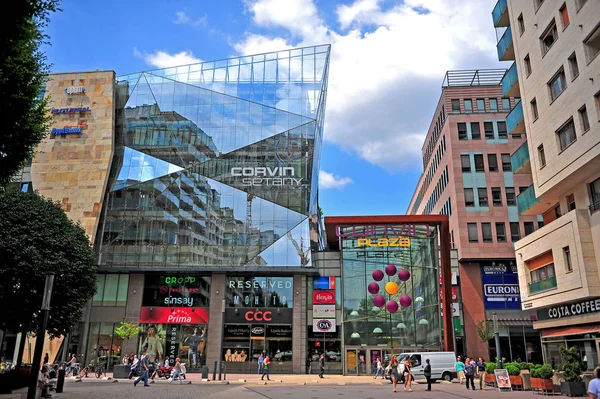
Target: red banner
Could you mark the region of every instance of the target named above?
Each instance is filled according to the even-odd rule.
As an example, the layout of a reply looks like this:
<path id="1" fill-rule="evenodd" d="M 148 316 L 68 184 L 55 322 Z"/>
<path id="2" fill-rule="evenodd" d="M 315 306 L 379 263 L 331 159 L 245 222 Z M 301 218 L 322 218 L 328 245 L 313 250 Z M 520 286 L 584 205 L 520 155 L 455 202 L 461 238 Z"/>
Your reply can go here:
<path id="1" fill-rule="evenodd" d="M 209 317 L 209 313 L 208 308 L 164 307 L 141 307 L 140 323 L 173 324 L 204 324 L 208 323 Z"/>
<path id="2" fill-rule="evenodd" d="M 331 304 L 335 305 L 336 303 L 336 291 L 334 290 L 313 290 L 313 304 Z"/>
<path id="3" fill-rule="evenodd" d="M 452 291 L 451 289 L 452 295 L 452 301 L 457 301 L 458 299 L 458 287 L 452 287 Z M 440 289 L 440 301 L 443 297 L 443 289 Z"/>

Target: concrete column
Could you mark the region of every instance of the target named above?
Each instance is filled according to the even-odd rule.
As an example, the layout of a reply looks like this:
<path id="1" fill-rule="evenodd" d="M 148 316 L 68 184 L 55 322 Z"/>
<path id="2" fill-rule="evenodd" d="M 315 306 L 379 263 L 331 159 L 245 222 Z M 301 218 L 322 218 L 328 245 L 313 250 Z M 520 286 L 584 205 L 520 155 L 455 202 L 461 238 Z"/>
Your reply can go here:
<path id="1" fill-rule="evenodd" d="M 144 274 L 139 273 L 129 275 L 129 282 L 127 302 L 125 312 L 125 316 L 123 321 L 134 323 L 139 323 L 140 318 L 144 285 Z M 138 354 L 138 344 L 139 336 L 128 340 L 124 340 L 123 344 L 122 353 L 127 355 L 131 352 Z"/>
<path id="2" fill-rule="evenodd" d="M 221 312 L 222 302 L 225 296 L 226 275 L 222 274 L 213 273 L 212 276 L 210 292 L 209 318 L 207 342 L 206 362 L 211 372 L 213 368 L 214 362 L 219 360 L 220 356 L 221 327 L 223 322 L 223 317 Z"/>
<path id="3" fill-rule="evenodd" d="M 304 374 L 306 369 L 307 343 L 307 280 L 306 275 L 295 275 L 293 282 L 294 285 L 293 290 L 294 295 L 293 310 L 293 370 L 294 374 Z"/>

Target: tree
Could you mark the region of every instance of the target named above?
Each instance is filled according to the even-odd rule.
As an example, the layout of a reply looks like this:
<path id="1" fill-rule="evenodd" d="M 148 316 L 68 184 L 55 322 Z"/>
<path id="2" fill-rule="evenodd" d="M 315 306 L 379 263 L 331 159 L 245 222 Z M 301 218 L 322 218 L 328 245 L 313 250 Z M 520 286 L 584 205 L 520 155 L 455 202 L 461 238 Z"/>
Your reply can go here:
<path id="1" fill-rule="evenodd" d="M 57 202 L 42 198 L 36 193 L 23 193 L 16 190 L 8 190 L 0 194 L 0 304 L 0 330 L 11 330 L 25 333 L 37 331 L 45 277 L 50 272 L 55 273 L 53 292 L 51 299 L 47 331 L 52 336 L 65 335 L 81 318 L 83 308 L 96 292 L 96 271 L 93 252 L 87 235 L 82 227 L 69 219 Z"/>
<path id="2" fill-rule="evenodd" d="M 476 327 L 476 331 L 482 342 L 486 343 L 490 340 L 494 338 L 494 333 L 493 329 L 489 326 L 485 320 L 481 320 L 477 323 Z"/>
<path id="3" fill-rule="evenodd" d="M 13 175 L 23 167 L 25 162 L 31 155 L 35 147 L 47 134 L 50 117 L 46 110 L 47 100 L 42 97 L 45 82 L 49 69 L 45 55 L 40 48 L 49 37 L 43 33 L 43 28 L 47 26 L 50 13 L 58 10 L 58 0 L 28 0 L 14 2 L 1 13 L 0 21 L 3 33 L 0 37 L 0 132 L 0 187 L 5 186 Z"/>
<path id="4" fill-rule="evenodd" d="M 115 334 L 122 339 L 129 339 L 133 338 L 137 336 L 141 330 L 141 328 L 138 324 L 134 323 L 126 322 L 121 322 L 119 327 L 114 330 Z"/>

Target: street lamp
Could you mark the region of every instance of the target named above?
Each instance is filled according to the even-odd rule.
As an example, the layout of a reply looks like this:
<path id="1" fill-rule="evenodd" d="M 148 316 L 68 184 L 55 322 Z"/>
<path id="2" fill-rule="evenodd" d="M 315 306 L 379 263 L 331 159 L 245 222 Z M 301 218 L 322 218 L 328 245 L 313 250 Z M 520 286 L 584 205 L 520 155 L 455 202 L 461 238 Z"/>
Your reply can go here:
<path id="1" fill-rule="evenodd" d="M 36 342 L 35 346 L 28 391 L 27 399 L 35 399 L 36 397 L 38 380 L 38 376 L 40 369 L 40 363 L 42 359 L 42 355 L 49 312 L 54 278 L 54 272 L 46 275 L 40 316 L 40 320 L 36 337 Z"/>
<path id="2" fill-rule="evenodd" d="M 500 370 L 503 367 L 501 353 L 500 339 L 499 335 L 498 322 L 498 318 L 497 313 L 494 312 L 492 315 L 493 317 L 493 327 L 494 331 L 495 343 L 497 358 L 497 366 Z"/>

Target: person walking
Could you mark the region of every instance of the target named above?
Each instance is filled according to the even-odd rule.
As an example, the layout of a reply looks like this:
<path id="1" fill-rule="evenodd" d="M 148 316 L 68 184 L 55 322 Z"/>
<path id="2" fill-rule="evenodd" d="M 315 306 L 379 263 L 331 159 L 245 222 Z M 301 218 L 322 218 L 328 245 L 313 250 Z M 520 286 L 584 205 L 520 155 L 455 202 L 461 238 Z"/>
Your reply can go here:
<path id="1" fill-rule="evenodd" d="M 457 377 L 459 380 L 460 384 L 462 384 L 464 379 L 465 379 L 465 372 L 464 374 L 465 365 L 461 360 L 461 356 L 458 356 L 455 365 L 455 369 L 457 373 Z"/>
<path id="2" fill-rule="evenodd" d="M 479 378 L 479 382 L 480 390 L 486 390 L 486 387 L 487 389 L 485 378 L 486 380 L 487 371 L 486 366 L 482 358 L 480 357 L 477 362 L 476 364 L 477 370 L 477 374 Z"/>
<path id="3" fill-rule="evenodd" d="M 324 378 L 323 373 L 324 375 L 325 367 L 325 361 L 324 354 L 321 354 L 320 358 L 319 359 L 320 374 L 319 375 L 320 378 Z"/>
<path id="4" fill-rule="evenodd" d="M 424 368 L 424 375 L 427 381 L 427 387 L 426 391 L 431 391 L 431 374 L 432 376 L 431 369 L 430 360 L 428 357 L 426 360 L 426 364 Z"/>
<path id="5" fill-rule="evenodd" d="M 376 363 L 376 373 L 374 377 L 374 379 L 377 379 L 377 377 L 380 373 L 383 380 L 384 379 L 384 375 L 383 370 L 382 363 L 380 358 L 377 358 Z"/>
<path id="6" fill-rule="evenodd" d="M 474 380 L 475 372 L 475 364 L 470 358 L 466 358 L 464 371 L 466 379 L 466 383 L 465 384 L 468 391 L 469 389 L 469 381 L 473 390 L 475 390 Z"/>
<path id="7" fill-rule="evenodd" d="M 48 364 L 49 360 L 49 354 L 47 353 L 45 353 L 43 360 L 43 365 L 44 365 Z"/>
<path id="8" fill-rule="evenodd" d="M 179 383 L 181 386 L 182 382 L 182 370 L 180 361 L 180 357 L 175 359 L 175 364 L 173 368 L 172 377 L 171 381 L 168 383 L 171 384 L 177 378 L 179 378 Z"/>
<path id="9" fill-rule="evenodd" d="M 149 386 L 148 381 L 148 374 L 149 370 L 148 363 L 149 365 L 150 354 L 146 353 L 142 358 L 140 362 L 140 374 L 138 378 L 134 381 L 134 387 L 137 386 L 137 383 L 142 380 L 144 381 L 144 386 L 147 387 Z"/>
<path id="10" fill-rule="evenodd" d="M 398 368 L 399 364 L 395 355 L 393 355 L 388 366 L 390 371 L 390 378 L 392 382 L 393 386 L 393 391 L 396 392 L 396 387 L 399 375 L 398 372 Z"/>
<path id="11" fill-rule="evenodd" d="M 134 355 L 133 361 L 130 367 L 130 370 L 128 378 L 131 379 L 135 372 L 136 375 L 137 373 L 139 363 L 139 359 L 138 359 L 137 355 Z"/>
<path id="12" fill-rule="evenodd" d="M 264 363 L 265 356 L 264 358 L 264 353 L 261 353 L 258 359 L 258 374 L 261 375 L 262 375 L 263 371 Z"/>
<path id="13" fill-rule="evenodd" d="M 76 365 L 77 361 L 76 356 L 75 354 L 72 354 L 72 356 L 70 360 L 65 364 L 67 364 L 66 375 L 68 376 L 71 372 L 75 370 Z M 75 376 L 75 373 L 73 373 L 73 376 Z"/>
<path id="14" fill-rule="evenodd" d="M 589 383 L 588 388 L 589 399 L 600 399 L 600 367 L 597 367 L 594 371 L 594 376 L 595 378 Z"/>
<path id="15" fill-rule="evenodd" d="M 412 363 L 410 357 L 407 357 L 404 363 L 404 370 L 403 374 L 405 379 L 404 384 L 404 391 L 406 391 L 408 386 L 408 391 L 412 393 L 412 382 L 413 376 L 411 371 L 412 367 Z"/>
<path id="16" fill-rule="evenodd" d="M 270 380 L 269 373 L 270 358 L 267 354 L 263 362 L 263 373 L 261 379 L 261 381 L 264 380 L 265 375 L 267 376 L 267 380 Z"/>

